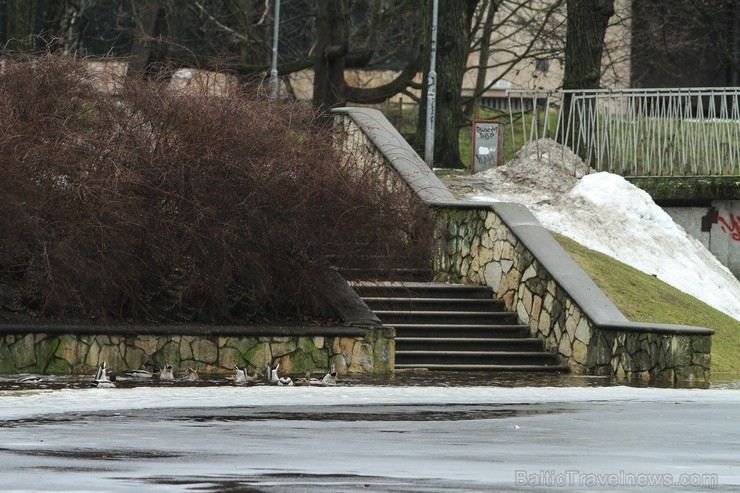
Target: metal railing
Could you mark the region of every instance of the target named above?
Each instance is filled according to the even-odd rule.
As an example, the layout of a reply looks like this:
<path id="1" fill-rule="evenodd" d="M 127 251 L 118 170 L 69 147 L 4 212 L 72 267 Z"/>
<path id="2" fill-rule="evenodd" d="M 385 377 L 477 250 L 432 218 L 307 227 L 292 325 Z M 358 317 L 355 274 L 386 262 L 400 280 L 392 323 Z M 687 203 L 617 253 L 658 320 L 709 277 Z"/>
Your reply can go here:
<path id="1" fill-rule="evenodd" d="M 507 91 L 507 97 L 516 104 L 509 104 L 510 136 L 515 147 L 543 138 L 556 138 L 578 153 L 586 164 L 597 170 L 632 176 L 683 176 L 740 175 L 740 88 L 676 88 L 671 89 L 577 90 L 553 92 L 518 90 Z M 523 111 L 522 99 L 530 99 L 532 111 Z"/>

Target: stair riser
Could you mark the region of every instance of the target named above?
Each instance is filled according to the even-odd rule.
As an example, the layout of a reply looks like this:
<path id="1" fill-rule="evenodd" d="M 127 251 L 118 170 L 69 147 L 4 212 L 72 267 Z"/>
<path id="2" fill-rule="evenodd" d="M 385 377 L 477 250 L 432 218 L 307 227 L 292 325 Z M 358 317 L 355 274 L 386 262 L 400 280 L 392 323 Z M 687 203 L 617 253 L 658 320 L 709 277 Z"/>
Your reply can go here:
<path id="1" fill-rule="evenodd" d="M 396 327 L 396 337 L 446 337 L 469 338 L 504 338 L 529 337 L 529 329 L 520 327 L 502 328 L 456 328 L 450 326 L 439 328 L 415 327 Z"/>
<path id="2" fill-rule="evenodd" d="M 416 287 L 412 289 L 398 288 L 391 288 L 380 286 L 363 286 L 354 288 L 361 297 L 375 297 L 424 298 L 450 298 L 473 299 L 493 299 L 490 289 L 486 288 L 473 287 L 469 288 L 448 288 L 444 287 L 436 288 L 429 287 L 429 288 Z"/>
<path id="3" fill-rule="evenodd" d="M 479 372 L 483 371 L 488 372 L 535 372 L 539 373 L 546 372 L 562 372 L 566 373 L 570 370 L 567 366 L 557 365 L 472 365 L 468 366 L 460 365 L 449 365 L 445 364 L 439 365 L 433 365 L 429 364 L 425 365 L 400 364 L 396 364 L 395 369 L 424 369 L 432 371 L 453 371 L 458 372 L 462 371 Z"/>
<path id="4" fill-rule="evenodd" d="M 396 351 L 405 351 L 409 350 L 426 351 L 543 351 L 543 345 L 541 341 L 534 339 L 524 339 L 520 341 L 492 342 L 487 341 L 483 342 L 469 341 L 404 341 L 396 339 Z"/>
<path id="5" fill-rule="evenodd" d="M 452 313 L 448 314 L 444 313 L 403 312 L 385 313 L 376 310 L 376 314 L 385 325 L 393 325 L 394 323 L 437 324 L 489 324 L 493 325 L 512 324 L 517 324 L 516 314 L 486 313 Z"/>
<path id="6" fill-rule="evenodd" d="M 351 281 L 356 280 L 367 280 L 369 279 L 379 281 L 399 280 L 406 281 L 428 281 L 432 278 L 433 274 L 432 270 L 424 269 L 377 269 L 359 268 L 355 269 L 351 268 L 339 268 L 340 272 L 344 278 Z"/>
<path id="7" fill-rule="evenodd" d="M 411 364 L 445 364 L 449 365 L 462 364 L 521 365 L 541 365 L 556 364 L 556 356 L 546 353 L 534 355 L 499 355 L 477 354 L 473 353 L 448 355 L 444 354 L 418 354 L 412 355 L 406 354 L 396 351 L 396 365 Z"/>
<path id="8" fill-rule="evenodd" d="M 457 300 L 439 300 L 397 299 L 387 300 L 365 300 L 366 304 L 373 310 L 400 311 L 474 311 L 499 312 L 504 311 L 504 305 L 502 301 L 496 300 L 467 300 L 463 299 Z"/>

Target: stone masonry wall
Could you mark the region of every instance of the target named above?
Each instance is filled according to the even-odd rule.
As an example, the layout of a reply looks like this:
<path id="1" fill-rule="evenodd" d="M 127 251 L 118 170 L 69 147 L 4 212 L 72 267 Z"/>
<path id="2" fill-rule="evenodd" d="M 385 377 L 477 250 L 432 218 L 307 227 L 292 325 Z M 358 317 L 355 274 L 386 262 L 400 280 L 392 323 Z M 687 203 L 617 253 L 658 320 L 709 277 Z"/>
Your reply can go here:
<path id="1" fill-rule="evenodd" d="M 325 370 L 333 363 L 339 373 L 392 373 L 394 362 L 394 330 L 377 328 L 365 330 L 365 336 L 259 336 L 243 337 L 180 335 L 89 335 L 77 334 L 53 335 L 41 333 L 9 334 L 0 336 L 0 373 L 81 374 L 93 372 L 100 362 L 106 361 L 109 368 L 119 372 L 135 369 L 161 369 L 165 361 L 177 368 L 192 367 L 203 373 L 233 373 L 233 365 L 264 369 L 269 362 L 277 361 L 281 362 L 281 373 L 302 375 L 307 371 Z"/>
<path id="2" fill-rule="evenodd" d="M 436 261 L 437 280 L 487 285 L 505 302 L 507 309 L 515 311 L 522 322 L 529 325 L 532 334 L 544 340 L 547 348 L 558 353 L 574 372 L 602 375 L 613 375 L 621 379 L 664 380 L 668 381 L 698 379 L 703 381 L 709 378 L 711 335 L 689 335 L 629 330 L 609 330 L 596 326 L 583 311 L 492 210 L 482 207 L 477 209 L 443 208 L 437 210 L 437 221 L 440 234 L 440 245 Z"/>
<path id="3" fill-rule="evenodd" d="M 438 212 L 438 230 L 444 232 L 447 240 L 442 243 L 435 268 L 438 281 L 471 283 L 490 286 L 497 297 L 504 301 L 507 310 L 515 311 L 522 322 L 530 325 L 530 332 L 545 341 L 546 348 L 561 355 L 574 371 L 587 371 L 588 347 L 591 337 L 592 327 L 588 320 L 571 301 L 567 295 L 540 265 L 533 256 L 493 211 L 473 209 L 443 209 Z"/>

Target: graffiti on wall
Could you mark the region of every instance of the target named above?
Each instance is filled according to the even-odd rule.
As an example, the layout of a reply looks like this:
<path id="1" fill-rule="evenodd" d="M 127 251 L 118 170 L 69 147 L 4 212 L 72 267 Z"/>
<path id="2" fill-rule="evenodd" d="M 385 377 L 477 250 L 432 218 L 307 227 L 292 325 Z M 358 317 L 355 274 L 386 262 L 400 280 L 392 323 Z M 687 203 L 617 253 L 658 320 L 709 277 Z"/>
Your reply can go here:
<path id="1" fill-rule="evenodd" d="M 731 238 L 736 241 L 740 241 L 740 216 L 735 216 L 734 214 L 730 214 L 728 219 L 722 216 L 717 217 L 720 223 L 722 231 L 731 234 Z"/>

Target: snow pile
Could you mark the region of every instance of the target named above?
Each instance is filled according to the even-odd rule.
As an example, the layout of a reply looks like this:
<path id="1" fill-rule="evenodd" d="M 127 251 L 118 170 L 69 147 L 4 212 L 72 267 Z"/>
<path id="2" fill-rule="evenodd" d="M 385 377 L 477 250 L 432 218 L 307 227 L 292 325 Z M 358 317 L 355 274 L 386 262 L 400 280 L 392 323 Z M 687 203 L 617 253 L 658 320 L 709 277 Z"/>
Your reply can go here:
<path id="1" fill-rule="evenodd" d="M 526 145 L 509 164 L 468 177 L 460 176 L 451 179 L 450 187 L 453 192 L 474 200 L 517 202 L 526 205 L 546 229 L 569 237 L 589 248 L 610 256 L 647 274 L 652 275 L 740 321 L 740 282 L 697 240 L 692 237 L 655 203 L 649 195 L 620 176 L 604 172 L 589 174 L 583 162 L 570 151 L 551 140 L 543 140 Z"/>

